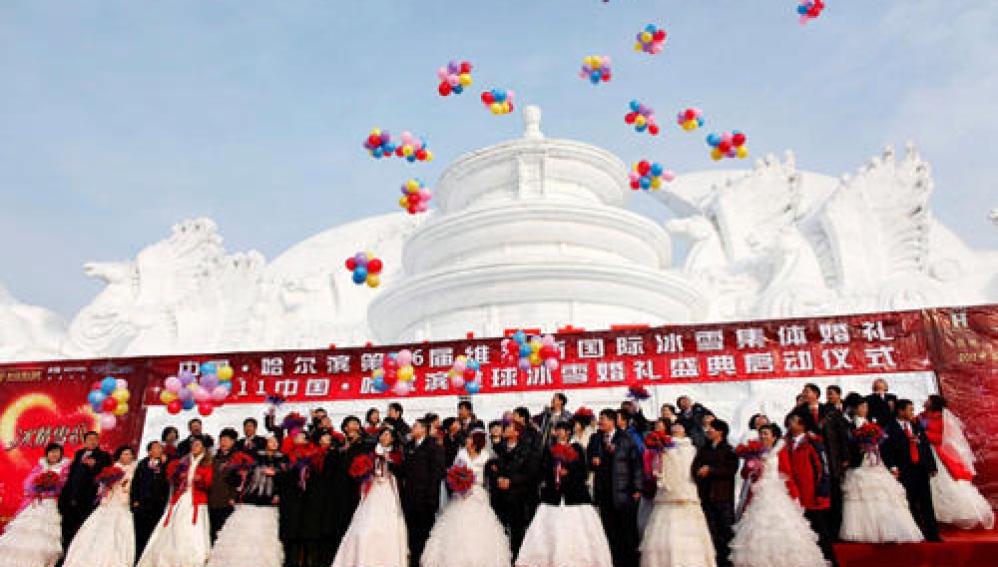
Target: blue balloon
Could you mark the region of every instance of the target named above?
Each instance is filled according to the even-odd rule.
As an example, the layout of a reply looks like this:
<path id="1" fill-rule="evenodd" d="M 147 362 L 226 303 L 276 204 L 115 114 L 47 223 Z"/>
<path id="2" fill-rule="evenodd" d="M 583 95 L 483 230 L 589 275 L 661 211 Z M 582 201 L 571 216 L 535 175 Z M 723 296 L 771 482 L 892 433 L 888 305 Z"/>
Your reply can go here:
<path id="1" fill-rule="evenodd" d="M 531 347 L 527 344 L 522 344 L 519 349 L 519 353 L 521 357 L 528 357 L 532 352 L 532 351 Z"/>
<path id="2" fill-rule="evenodd" d="M 196 403 L 194 399 L 190 398 L 182 402 L 182 407 L 184 410 L 188 410 L 192 409 L 195 405 Z"/>
<path id="3" fill-rule="evenodd" d="M 385 144 L 387 145 L 383 145 L 384 151 L 385 153 L 389 154 L 394 153 L 397 147 L 395 144 Z"/>
<path id="4" fill-rule="evenodd" d="M 217 373 L 217 369 L 216 364 L 210 362 L 206 362 L 200 365 L 200 372 L 202 376 L 204 376 Z"/>
<path id="5" fill-rule="evenodd" d="M 629 105 L 632 111 L 637 112 L 641 111 L 640 110 L 640 105 L 639 101 L 635 100 L 631 100 L 633 101 L 630 101 Z"/>
<path id="6" fill-rule="evenodd" d="M 465 388 L 468 394 L 473 395 L 478 393 L 481 387 L 479 383 L 475 382 L 465 382 Z"/>
<path id="7" fill-rule="evenodd" d="M 649 189 L 651 186 L 651 180 L 650 178 L 646 176 L 642 176 L 639 181 L 639 184 L 642 189 Z"/>
<path id="8" fill-rule="evenodd" d="M 657 31 L 656 27 L 652 24 L 648 24 L 645 29 L 645 31 L 647 31 L 651 33 L 653 33 Z"/>
<path id="9" fill-rule="evenodd" d="M 233 387 L 232 380 L 225 380 L 227 381 L 222 381 L 218 384 L 226 388 L 231 392 L 231 391 Z"/>
<path id="10" fill-rule="evenodd" d="M 414 153 L 406 157 L 407 161 L 410 162 L 415 162 L 417 158 L 416 154 Z"/>
<path id="11" fill-rule="evenodd" d="M 100 389 L 104 394 L 109 395 L 115 391 L 116 387 L 116 382 L 115 378 L 109 376 L 104 378 L 101 382 Z"/>
<path id="12" fill-rule="evenodd" d="M 697 120 L 699 128 L 703 126 L 705 122 L 703 118 L 702 117 L 698 117 Z"/>
<path id="13" fill-rule="evenodd" d="M 590 75 L 590 80 L 593 84 L 597 84 L 600 82 L 601 76 L 600 72 L 598 71 L 593 71 Z"/>
<path id="14" fill-rule="evenodd" d="M 94 407 L 96 411 L 100 411 L 99 409 L 104 399 L 107 397 L 102 390 L 92 390 L 88 395 L 87 399 L 90 404 Z"/>
<path id="15" fill-rule="evenodd" d="M 464 88 L 463 86 L 459 84 L 459 85 L 452 87 L 452 92 L 455 94 L 460 94 L 462 93 Z"/>
<path id="16" fill-rule="evenodd" d="M 708 144 L 714 147 L 718 146 L 721 141 L 721 136 L 715 133 L 712 133 L 707 136 L 707 140 L 706 140 Z"/>
<path id="17" fill-rule="evenodd" d="M 387 355 L 388 358 L 393 360 L 397 358 L 397 353 L 393 352 Z"/>
<path id="18" fill-rule="evenodd" d="M 513 339 L 517 342 L 523 344 L 526 340 L 526 335 L 524 331 L 520 330 L 521 331 L 517 331 L 513 336 Z"/>
<path id="19" fill-rule="evenodd" d="M 368 275 L 368 271 L 366 267 L 361 266 L 357 266 L 353 272 L 352 280 L 357 284 L 363 284 L 366 280 Z"/>
<path id="20" fill-rule="evenodd" d="M 469 360 L 466 365 L 466 367 L 471 369 L 477 372 L 480 368 L 480 363 L 476 360 L 472 359 L 474 360 Z"/>
<path id="21" fill-rule="evenodd" d="M 505 101 L 507 97 L 507 94 L 505 90 L 497 90 L 494 95 L 495 102 L 501 103 Z"/>
<path id="22" fill-rule="evenodd" d="M 802 4 L 797 6 L 797 11 L 799 15 L 806 15 L 810 7 L 806 4 Z"/>
<path id="23" fill-rule="evenodd" d="M 376 391 L 380 392 L 384 391 L 386 385 L 384 381 L 383 377 L 378 377 L 373 380 L 372 386 Z"/>
<path id="24" fill-rule="evenodd" d="M 377 158 L 381 158 L 382 157 L 384 152 L 383 151 L 381 147 L 379 146 L 380 147 L 375 147 L 372 151 L 372 153 L 373 157 Z"/>
<path id="25" fill-rule="evenodd" d="M 650 172 L 653 177 L 661 176 L 663 172 L 663 167 L 657 162 L 652 164 L 650 168 Z"/>

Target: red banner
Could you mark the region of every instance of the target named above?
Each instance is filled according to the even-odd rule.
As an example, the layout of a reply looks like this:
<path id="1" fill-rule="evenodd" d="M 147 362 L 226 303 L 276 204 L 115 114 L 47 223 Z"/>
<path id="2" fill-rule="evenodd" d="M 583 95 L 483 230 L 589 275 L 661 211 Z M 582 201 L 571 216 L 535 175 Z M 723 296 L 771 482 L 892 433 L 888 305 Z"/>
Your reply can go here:
<path id="1" fill-rule="evenodd" d="M 994 506 L 998 506 L 998 445 L 992 442 L 998 435 L 998 420 L 994 417 L 998 406 L 998 310 L 994 305 L 963 308 L 933 309 L 925 313 L 932 353 L 932 360 L 942 393 L 952 411 L 964 422 L 966 437 L 978 460 L 976 466 L 978 475 L 974 480 Z"/>
<path id="2" fill-rule="evenodd" d="M 484 385 L 480 394 L 647 384 L 758 380 L 780 378 L 904 372 L 930 369 L 923 325 L 920 312 L 899 312 L 853 316 L 657 328 L 585 333 L 563 333 L 556 336 L 560 351 L 560 368 L 552 373 L 543 368 L 521 371 L 514 360 L 503 359 L 500 339 L 472 340 L 387 347 L 281 352 L 262 352 L 151 358 L 150 383 L 145 402 L 157 406 L 164 378 L 184 370 L 197 373 L 202 362 L 226 363 L 236 370 L 229 403 L 260 403 L 270 394 L 278 394 L 290 401 L 371 399 L 395 397 L 391 392 L 376 393 L 370 376 L 388 354 L 405 347 L 412 351 L 415 375 L 413 396 L 425 396 L 462 394 L 449 386 L 447 375 L 456 356 L 465 355 L 480 362 Z"/>
<path id="3" fill-rule="evenodd" d="M 6 524 L 20 505 L 23 493 L 23 479 L 43 455 L 45 446 L 51 442 L 63 443 L 68 458 L 82 445 L 83 434 L 91 430 L 99 430 L 98 419 L 87 402 L 87 396 L 94 382 L 108 376 L 127 380 L 132 401 L 128 413 L 118 419 L 118 424 L 113 430 L 101 432 L 101 446 L 110 451 L 123 444 L 137 445 L 141 437 L 145 411 L 140 402 L 146 386 L 146 360 L 127 360 L 81 361 L 15 364 L 0 366 L 0 439 L 3 449 L 0 453 L 0 526 Z"/>

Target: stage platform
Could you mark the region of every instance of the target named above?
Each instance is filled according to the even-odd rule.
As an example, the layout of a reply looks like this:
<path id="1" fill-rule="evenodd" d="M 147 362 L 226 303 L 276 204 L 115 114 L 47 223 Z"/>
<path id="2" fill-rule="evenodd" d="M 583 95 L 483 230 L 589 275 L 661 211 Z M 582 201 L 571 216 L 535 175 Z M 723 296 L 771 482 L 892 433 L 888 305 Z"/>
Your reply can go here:
<path id="1" fill-rule="evenodd" d="M 998 566 L 998 530 L 977 530 L 973 531 L 947 530 L 941 534 L 943 543 L 895 544 L 883 544 L 879 545 L 843 543 L 835 545 L 836 554 L 841 567 L 991 567 Z"/>

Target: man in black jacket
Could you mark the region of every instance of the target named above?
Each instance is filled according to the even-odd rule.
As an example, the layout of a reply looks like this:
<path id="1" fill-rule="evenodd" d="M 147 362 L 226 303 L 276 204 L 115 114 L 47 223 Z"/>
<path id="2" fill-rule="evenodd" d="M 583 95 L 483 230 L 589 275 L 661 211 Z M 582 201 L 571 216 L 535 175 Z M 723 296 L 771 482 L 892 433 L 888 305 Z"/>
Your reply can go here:
<path id="1" fill-rule="evenodd" d="M 84 446 L 75 453 L 66 483 L 58 499 L 58 507 L 62 520 L 61 524 L 63 548 L 67 549 L 79 529 L 92 512 L 96 509 L 98 488 L 96 477 L 103 469 L 111 465 L 112 460 L 110 455 L 99 448 L 99 437 L 95 431 L 89 431 L 84 436 Z"/>
<path id="2" fill-rule="evenodd" d="M 642 464 L 638 446 L 629 433 L 617 427 L 617 411 L 612 409 L 603 409 L 599 417 L 599 431 L 591 436 L 587 450 L 587 457 L 590 467 L 595 473 L 594 486 L 595 502 L 599 509 L 603 526 L 610 544 L 614 567 L 634 567 L 638 565 L 638 549 L 637 509 L 643 482 Z"/>
<path id="3" fill-rule="evenodd" d="M 410 437 L 411 428 L 406 422 L 403 417 L 404 410 L 402 405 L 397 402 L 391 402 L 388 407 L 386 422 L 394 428 L 401 440 L 406 441 Z"/>
<path id="4" fill-rule="evenodd" d="M 888 392 L 888 385 L 885 379 L 879 378 L 873 382 L 873 393 L 866 397 L 868 408 L 868 416 L 869 420 L 874 422 L 886 429 L 889 424 L 894 420 L 895 410 L 895 405 L 897 402 L 897 396 Z"/>
<path id="5" fill-rule="evenodd" d="M 236 444 L 235 449 L 253 456 L 259 451 L 266 451 L 266 438 L 257 434 L 258 426 L 258 421 L 254 418 L 250 417 L 243 420 L 243 426 L 244 438 L 240 439 Z"/>
<path id="6" fill-rule="evenodd" d="M 677 398 L 677 421 L 683 424 L 685 430 L 692 443 L 698 448 L 703 446 L 706 442 L 705 433 L 705 421 L 707 416 L 713 414 L 709 409 L 698 403 L 694 403 L 690 397 L 685 395 Z"/>
<path id="7" fill-rule="evenodd" d="M 845 413 L 842 397 L 841 388 L 836 385 L 829 385 L 826 389 L 826 396 L 825 413 L 821 433 L 827 453 L 830 484 L 830 495 L 831 505 L 829 521 L 829 529 L 836 540 L 842 523 L 842 509 L 843 503 L 841 485 L 845 472 L 849 468 L 851 448 L 849 439 L 851 428 L 850 423 Z"/>
<path id="8" fill-rule="evenodd" d="M 428 438 L 429 424 L 422 420 L 417 420 L 413 425 L 411 433 L 413 439 L 406 445 L 402 468 L 403 484 L 401 498 L 408 533 L 410 554 L 410 566 L 415 567 L 419 566 L 422 553 L 433 525 L 439 504 L 440 486 L 445 474 L 444 451 L 434 440 Z"/>
<path id="9" fill-rule="evenodd" d="M 526 427 L 519 421 L 513 421 L 506 425 L 504 432 L 504 440 L 495 460 L 488 465 L 491 493 L 491 503 L 497 515 L 510 534 L 511 546 L 514 558 L 518 552 L 530 521 L 530 509 L 537 497 L 537 469 L 538 463 L 532 447 L 522 437 Z"/>
<path id="10" fill-rule="evenodd" d="M 896 418 L 884 425 L 887 437 L 881 448 L 881 456 L 885 465 L 904 487 L 911 513 L 927 541 L 936 542 L 940 541 L 934 510 L 929 479 L 937 474 L 936 464 L 923 428 L 915 418 L 914 404 L 909 400 L 901 399 L 895 405 Z"/>
<path id="11" fill-rule="evenodd" d="M 200 439 L 205 447 L 206 450 L 210 450 L 214 445 L 214 440 L 208 435 L 203 433 L 203 426 L 202 421 L 198 418 L 193 418 L 188 422 L 189 434 L 187 438 L 180 442 L 177 448 L 178 457 L 182 457 L 190 453 L 192 439 Z"/>
<path id="12" fill-rule="evenodd" d="M 152 441 L 147 446 L 147 456 L 138 462 L 131 484 L 130 495 L 131 508 L 133 513 L 136 549 L 136 557 L 140 557 L 158 521 L 162 518 L 168 500 L 170 488 L 166 473 L 167 458 L 164 454 L 163 445 L 157 441 Z"/>
<path id="13" fill-rule="evenodd" d="M 729 543 L 733 537 L 734 511 L 734 478 L 738 468 L 738 458 L 727 440 L 729 429 L 727 423 L 719 419 L 715 419 L 706 427 L 707 443 L 699 449 L 691 467 L 691 472 L 696 482 L 701 503 L 716 551 L 716 563 L 718 567 L 731 566 Z"/>

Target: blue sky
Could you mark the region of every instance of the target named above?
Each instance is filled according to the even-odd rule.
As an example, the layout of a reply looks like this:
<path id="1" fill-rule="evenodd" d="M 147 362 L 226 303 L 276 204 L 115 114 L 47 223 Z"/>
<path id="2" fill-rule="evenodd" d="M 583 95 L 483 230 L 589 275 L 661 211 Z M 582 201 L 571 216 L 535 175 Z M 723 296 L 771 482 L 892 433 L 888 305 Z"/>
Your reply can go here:
<path id="1" fill-rule="evenodd" d="M 934 213 L 974 247 L 998 246 L 998 231 L 987 221 L 987 210 L 998 205 L 998 160 L 994 159 L 998 92 L 998 3 L 991 0 L 931 1 L 829 0 L 822 18 L 803 27 L 796 23 L 795 0 L 507 0 L 349 1 L 345 0 L 195 1 L 88 1 L 6 0 L 0 3 L 0 260 L 0 283 L 23 301 L 48 307 L 69 318 L 102 287 L 82 274 L 84 261 L 129 259 L 143 246 L 166 236 L 174 222 L 203 215 L 216 219 L 229 251 L 257 249 L 270 258 L 316 232 L 363 216 L 397 210 L 397 186 L 412 174 L 433 182 L 446 164 L 464 152 L 520 134 L 520 116 L 493 117 L 476 98 L 480 88 L 513 88 L 520 104 L 539 104 L 544 110 L 543 130 L 550 136 L 573 138 L 607 147 L 629 162 L 649 156 L 681 172 L 719 166 L 710 161 L 702 137 L 713 127 L 746 131 L 753 156 L 794 149 L 799 167 L 834 175 L 854 170 L 886 145 L 913 140 L 934 167 Z M 373 126 L 425 135 L 438 158 L 428 165 L 373 161 L 359 147 Z M 436 93 L 435 69 L 454 57 L 476 64 L 474 92 L 442 100 Z M 657 138 L 636 135 L 621 122 L 628 101 L 634 97 L 656 108 L 665 133 Z M 604 53 L 614 57 L 614 81 L 595 88 L 575 76 L 583 56 Z M 670 36 L 664 53 L 653 57 L 631 51 L 632 36 L 647 23 L 663 24 Z M 709 127 L 694 134 L 680 132 L 668 118 L 688 104 L 704 108 Z M 665 215 L 659 204 L 646 200 L 651 215 Z"/>

